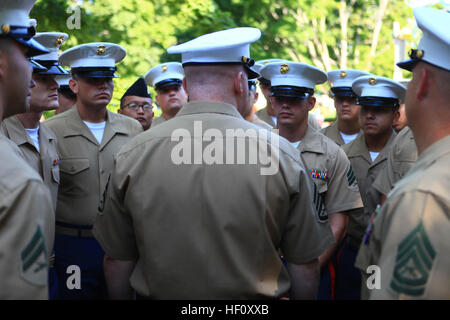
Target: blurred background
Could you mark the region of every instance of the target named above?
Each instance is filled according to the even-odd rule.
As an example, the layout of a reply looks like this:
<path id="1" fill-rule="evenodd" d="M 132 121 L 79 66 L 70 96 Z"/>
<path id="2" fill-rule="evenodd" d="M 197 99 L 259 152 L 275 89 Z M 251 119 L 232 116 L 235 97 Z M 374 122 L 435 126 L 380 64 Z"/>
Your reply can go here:
<path id="1" fill-rule="evenodd" d="M 180 61 L 180 55 L 167 55 L 166 48 L 184 42 L 203 34 L 239 26 L 252 26 L 262 30 L 262 38 L 251 46 L 251 57 L 256 60 L 272 58 L 278 58 L 311 64 L 325 71 L 349 68 L 362 70 L 401 81 L 411 76 L 408 72 L 403 73 L 394 63 L 405 58 L 410 48 L 416 47 L 421 34 L 415 24 L 412 9 L 418 6 L 428 6 L 440 9 L 450 9 L 450 0 L 190 0 L 186 1 L 180 0 L 38 0 L 30 15 L 38 21 L 37 32 L 66 32 L 70 38 L 60 47 L 63 51 L 81 43 L 94 42 L 110 42 L 119 44 L 127 50 L 127 56 L 118 66 L 119 78 L 114 80 L 115 86 L 114 96 L 108 108 L 113 111 L 118 110 L 121 96 L 131 84 L 155 65 L 170 61 Z M 330 86 L 326 83 L 316 88 L 317 106 L 312 112 L 327 122 L 335 119 L 335 110 L 330 95 Z M 265 106 L 264 96 L 259 93 L 259 100 L 254 108 L 258 109 Z M 155 107 L 155 117 L 161 112 Z M 150 88 L 153 97 L 155 92 Z"/>

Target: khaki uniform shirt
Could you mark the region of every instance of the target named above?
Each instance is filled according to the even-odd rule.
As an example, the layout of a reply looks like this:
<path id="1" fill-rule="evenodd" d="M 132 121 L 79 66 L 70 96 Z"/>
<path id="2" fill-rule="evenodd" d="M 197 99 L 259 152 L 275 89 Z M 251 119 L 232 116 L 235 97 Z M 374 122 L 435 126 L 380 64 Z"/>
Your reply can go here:
<path id="1" fill-rule="evenodd" d="M 449 168 L 450 160 L 450 136 L 447 136 L 426 149 L 419 157 L 414 165 L 405 177 L 395 185 L 394 189 L 388 194 L 387 201 L 374 218 L 373 225 L 366 234 L 364 243 L 361 247 L 356 262 L 356 266 L 365 272 L 368 265 L 379 265 L 381 273 L 381 288 L 377 290 L 373 289 L 370 294 L 370 299 L 450 299 L 450 172 Z"/>
<path id="2" fill-rule="evenodd" d="M 110 173 L 113 167 L 113 158 L 120 148 L 134 136 L 143 131 L 142 127 L 138 121 L 129 117 L 107 111 L 107 116 L 105 128 L 101 143 L 100 145 L 90 130 L 81 119 L 76 106 L 65 112 L 57 115 L 44 122 L 56 135 L 58 142 L 58 150 L 60 157 L 60 184 L 56 212 L 56 221 L 79 225 L 92 225 L 98 212 L 99 207 L 102 208 L 103 195 Z"/>
<path id="3" fill-rule="evenodd" d="M 339 131 L 338 126 L 338 120 L 337 120 L 327 127 L 320 130 L 320 132 L 330 139 L 334 141 L 338 146 L 341 146 L 345 144 L 345 142 L 342 137 L 342 136 Z M 361 130 L 358 136 L 362 134 Z"/>
<path id="4" fill-rule="evenodd" d="M 153 129 L 153 127 L 158 125 L 166 121 L 167 121 L 161 114 L 160 116 L 152 119 L 152 123 L 151 126 Z"/>
<path id="5" fill-rule="evenodd" d="M 104 212 L 98 216 L 94 226 L 94 234 L 108 256 L 122 260 L 138 260 L 129 282 L 140 295 L 158 299 L 233 299 L 279 297 L 287 293 L 290 286 L 288 274 L 281 261 L 278 249 L 282 251 L 287 262 L 298 264 L 309 262 L 320 256 L 335 240 L 328 225 L 326 235 L 313 206 L 312 195 L 313 183 L 307 175 L 297 150 L 281 137 L 271 133 L 271 139 L 279 139 L 279 167 L 273 175 L 261 175 L 261 164 L 222 164 L 218 163 L 206 164 L 198 147 L 202 146 L 206 154 L 211 142 L 201 142 L 209 132 L 214 134 L 214 139 L 218 144 L 216 151 L 227 142 L 243 139 L 232 136 L 226 129 L 261 130 L 260 128 L 243 119 L 234 106 L 217 102 L 192 102 L 186 104 L 174 118 L 152 130 L 148 130 L 126 145 L 117 156 Z M 180 140 L 185 142 L 186 150 L 194 146 L 185 163 L 178 164 Z M 224 146 L 223 160 L 232 151 Z M 183 138 L 172 137 L 181 133 Z M 265 148 L 272 143 L 265 141 Z M 199 122 L 202 128 L 198 131 Z"/>
<path id="6" fill-rule="evenodd" d="M 0 262 L 0 299 L 48 299 L 48 284 L 49 256 L 53 247 L 55 216 L 54 218 L 50 194 L 37 173 L 19 156 L 21 152 L 13 142 L 0 135 Z"/>
<path id="7" fill-rule="evenodd" d="M 259 118 L 268 124 L 273 128 L 277 127 L 272 118 L 268 113 L 267 111 L 267 107 L 264 108 L 259 110 L 254 114 Z M 316 120 L 314 115 L 312 114 L 308 114 L 308 125 L 317 130 L 320 130 L 320 127 Z"/>
<path id="8" fill-rule="evenodd" d="M 354 177 L 350 163 L 344 151 L 331 140 L 326 137 L 318 131 L 308 126 L 306 133 L 298 147 L 301 153 L 304 162 L 323 200 L 327 214 L 340 213 L 350 210 L 363 207 L 363 206 L 356 179 Z"/>
<path id="9" fill-rule="evenodd" d="M 59 180 L 59 158 L 57 150 L 57 141 L 55 136 L 51 130 L 41 123 L 39 127 L 39 137 L 40 153 L 36 148 L 33 141 L 26 132 L 24 127 L 17 116 L 12 116 L 3 121 L 0 128 L 4 135 L 16 144 L 21 150 L 24 155 L 24 160 L 34 169 L 39 173 L 45 184 L 49 189 L 52 197 L 53 211 L 54 212 L 56 208 Z"/>
<path id="10" fill-rule="evenodd" d="M 271 130 L 274 127 L 272 127 L 267 123 L 259 118 L 255 113 L 253 116 L 253 120 L 250 122 L 256 125 L 265 129 Z"/>
<path id="11" fill-rule="evenodd" d="M 413 134 L 409 127 L 406 127 L 399 132 L 393 143 L 388 159 L 387 165 L 380 173 L 372 186 L 386 196 L 394 186 L 395 183 L 404 177 L 409 170 L 414 164 L 417 158 L 417 148 Z"/>
<path id="12" fill-rule="evenodd" d="M 267 111 L 267 107 L 264 108 L 259 110 L 255 112 L 255 115 L 259 117 L 258 118 L 270 125 L 272 127 L 276 127 L 276 126 L 273 120 L 270 115 L 269 115 Z"/>
<path id="13" fill-rule="evenodd" d="M 387 143 L 373 163 L 370 154 L 366 144 L 364 134 L 359 135 L 355 140 L 348 144 L 342 146 L 350 161 L 356 177 L 364 207 L 363 214 L 349 216 L 348 234 L 350 235 L 359 241 L 361 240 L 371 215 L 375 210 L 377 206 L 381 201 L 381 194 L 371 186 L 382 169 L 383 170 L 387 164 L 387 158 L 389 154 L 392 143 L 396 135 L 394 131 Z"/>

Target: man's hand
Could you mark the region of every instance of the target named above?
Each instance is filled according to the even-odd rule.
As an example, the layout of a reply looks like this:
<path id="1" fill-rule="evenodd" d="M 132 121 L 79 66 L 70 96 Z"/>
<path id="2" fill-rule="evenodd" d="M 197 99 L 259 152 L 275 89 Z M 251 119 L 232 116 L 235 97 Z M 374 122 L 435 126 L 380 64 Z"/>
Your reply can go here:
<path id="1" fill-rule="evenodd" d="M 289 274 L 291 283 L 290 299 L 296 299 L 315 300 L 317 296 L 319 281 L 320 271 L 318 259 L 314 259 L 313 261 L 303 264 L 299 265 L 287 262 L 287 270 Z"/>
<path id="2" fill-rule="evenodd" d="M 109 298 L 113 300 L 131 300 L 134 296 L 134 292 L 130 285 L 130 281 L 129 280 L 136 263 L 135 261 L 125 260 L 119 260 L 111 258 L 105 255 L 104 260 L 104 271 L 105 277 Z"/>

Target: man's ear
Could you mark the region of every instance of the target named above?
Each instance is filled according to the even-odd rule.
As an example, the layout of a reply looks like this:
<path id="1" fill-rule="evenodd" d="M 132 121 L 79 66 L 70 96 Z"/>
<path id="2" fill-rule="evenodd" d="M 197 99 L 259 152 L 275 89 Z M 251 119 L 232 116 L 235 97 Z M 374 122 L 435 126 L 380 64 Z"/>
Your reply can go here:
<path id="1" fill-rule="evenodd" d="M 248 85 L 247 83 L 243 83 L 245 82 L 245 78 L 242 71 L 240 71 L 235 75 L 233 83 L 234 85 L 234 90 L 237 95 L 240 96 L 245 92 L 244 85 Z"/>
<path id="2" fill-rule="evenodd" d="M 122 114 L 122 110 L 120 107 L 117 111 L 117 113 Z"/>
<path id="3" fill-rule="evenodd" d="M 70 89 L 74 92 L 73 93 L 77 94 L 79 93 L 79 89 L 78 82 L 76 80 L 72 79 L 70 79 L 69 81 L 69 85 Z"/>
<path id="4" fill-rule="evenodd" d="M 7 63 L 6 58 L 7 60 L 7 54 L 5 50 L 0 47 L 0 80 L 4 79 L 6 72 Z"/>
<path id="5" fill-rule="evenodd" d="M 314 97 L 308 97 L 308 111 L 311 111 L 314 107 L 316 103 L 316 98 Z"/>
<path id="6" fill-rule="evenodd" d="M 417 87 L 416 98 L 419 100 L 423 100 L 428 94 L 430 82 L 430 70 L 425 66 L 421 69 L 420 74 L 420 78 L 419 83 Z"/>
<path id="7" fill-rule="evenodd" d="M 188 93 L 187 88 L 186 78 L 184 77 L 182 81 L 182 86 L 185 92 Z"/>

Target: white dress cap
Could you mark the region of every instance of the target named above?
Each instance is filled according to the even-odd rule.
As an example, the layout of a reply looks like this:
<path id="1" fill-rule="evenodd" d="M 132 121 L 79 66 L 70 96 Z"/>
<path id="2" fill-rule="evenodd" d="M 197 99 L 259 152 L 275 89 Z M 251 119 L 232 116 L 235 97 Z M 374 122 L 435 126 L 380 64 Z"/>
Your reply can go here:
<path id="1" fill-rule="evenodd" d="M 450 71 L 450 13 L 446 11 L 428 8 L 425 7 L 415 8 L 413 12 L 417 22 L 418 27 L 422 30 L 423 34 L 418 46 L 417 50 L 411 50 L 410 55 L 411 59 L 397 63 L 398 66 L 411 71 L 415 64 L 419 61 L 424 61 L 441 68 Z"/>
<path id="2" fill-rule="evenodd" d="M 184 71 L 181 63 L 177 62 L 168 62 L 156 66 L 152 68 L 145 74 L 144 78 L 147 85 L 152 86 L 156 88 L 160 88 L 161 86 L 177 84 L 181 85 L 182 81 L 184 77 Z"/>
<path id="3" fill-rule="evenodd" d="M 373 75 L 359 77 L 353 81 L 352 87 L 353 91 L 361 98 L 368 97 L 374 97 L 394 99 L 398 99 L 400 103 L 403 103 L 405 97 L 406 91 L 406 87 L 400 83 L 385 77 L 381 77 Z"/>
<path id="4" fill-rule="evenodd" d="M 67 40 L 69 36 L 65 33 L 49 32 L 45 32 L 41 33 L 37 33 L 34 37 L 34 41 L 35 40 L 45 47 L 49 52 L 49 53 L 41 55 L 35 56 L 34 59 L 40 61 L 58 61 L 59 56 L 58 52 L 61 45 Z"/>
<path id="5" fill-rule="evenodd" d="M 0 7 L 0 35 L 8 37 L 25 46 L 28 47 L 27 56 L 30 57 L 40 54 L 46 53 L 47 51 L 44 47 L 31 38 L 36 34 L 36 30 L 37 20 L 29 18 L 29 14 L 36 0 L 1 0 Z"/>
<path id="6" fill-rule="evenodd" d="M 332 88 L 335 87 L 347 87 L 351 88 L 352 86 L 353 81 L 357 78 L 361 76 L 370 75 L 370 73 L 358 70 L 350 69 L 340 69 L 336 70 L 330 71 L 327 74 L 328 78 L 328 82 L 329 82 Z"/>
<path id="7" fill-rule="evenodd" d="M 185 43 L 168 48 L 167 52 L 171 54 L 181 54 L 183 65 L 187 63 L 209 63 L 232 62 L 242 62 L 242 57 L 250 58 L 250 44 L 258 40 L 261 36 L 261 32 L 258 28 L 244 27 L 240 27 L 207 34 L 201 36 Z"/>
<path id="8" fill-rule="evenodd" d="M 29 14 L 36 0 L 2 0 L 0 8 L 0 26 L 8 25 L 11 26 L 19 26 L 29 28 L 30 24 Z"/>
<path id="9" fill-rule="evenodd" d="M 327 74 L 321 70 L 313 66 L 304 63 L 285 61 L 270 63 L 264 66 L 261 70 L 261 76 L 271 81 L 271 87 L 280 86 L 303 87 L 305 88 L 314 89 L 316 85 L 323 83 L 327 81 Z"/>
<path id="10" fill-rule="evenodd" d="M 260 73 L 260 70 L 266 65 L 273 62 L 277 62 L 286 61 L 282 59 L 263 59 L 265 60 L 260 60 L 256 61 L 254 66 L 253 69 L 259 73 Z"/>
<path id="11" fill-rule="evenodd" d="M 61 65 L 68 66 L 71 68 L 104 67 L 115 67 L 115 64 L 123 60 L 126 55 L 126 50 L 119 45 L 111 43 L 100 42 L 98 43 L 90 43 L 78 45 L 63 52 L 59 58 L 59 62 Z"/>

